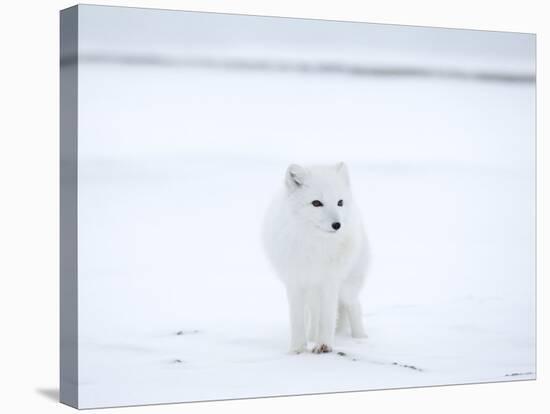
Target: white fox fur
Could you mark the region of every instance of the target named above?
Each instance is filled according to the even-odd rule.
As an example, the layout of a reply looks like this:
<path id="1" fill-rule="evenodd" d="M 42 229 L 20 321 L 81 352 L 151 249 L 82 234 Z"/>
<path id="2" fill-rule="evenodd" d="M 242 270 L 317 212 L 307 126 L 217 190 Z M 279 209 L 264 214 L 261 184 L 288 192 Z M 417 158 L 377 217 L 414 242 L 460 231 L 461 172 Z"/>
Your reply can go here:
<path id="1" fill-rule="evenodd" d="M 353 201 L 347 168 L 344 162 L 336 165 L 303 167 L 295 164 L 288 166 L 285 177 L 285 185 L 269 207 L 265 220 L 263 235 L 267 254 L 279 277 L 285 285 L 289 304 L 291 333 L 290 351 L 297 354 L 306 350 L 308 338 L 314 344 L 313 353 L 332 352 L 337 321 L 339 329 L 349 322 L 352 337 L 365 337 L 361 308 L 358 297 L 364 281 L 367 259 L 366 239 L 360 214 Z"/>

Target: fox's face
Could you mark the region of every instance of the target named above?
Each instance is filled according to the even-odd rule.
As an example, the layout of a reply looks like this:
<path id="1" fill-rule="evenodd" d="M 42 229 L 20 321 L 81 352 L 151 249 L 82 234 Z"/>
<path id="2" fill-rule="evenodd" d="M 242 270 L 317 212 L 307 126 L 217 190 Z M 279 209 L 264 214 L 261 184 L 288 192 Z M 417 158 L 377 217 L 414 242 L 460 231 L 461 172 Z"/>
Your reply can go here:
<path id="1" fill-rule="evenodd" d="M 306 168 L 295 164 L 290 165 L 287 170 L 285 179 L 288 196 L 291 206 L 292 212 L 296 215 L 305 223 L 317 229 L 327 233 L 340 233 L 346 231 L 346 213 L 352 204 L 350 186 L 347 168 L 343 162 L 335 165 L 325 166 L 315 166 Z"/>

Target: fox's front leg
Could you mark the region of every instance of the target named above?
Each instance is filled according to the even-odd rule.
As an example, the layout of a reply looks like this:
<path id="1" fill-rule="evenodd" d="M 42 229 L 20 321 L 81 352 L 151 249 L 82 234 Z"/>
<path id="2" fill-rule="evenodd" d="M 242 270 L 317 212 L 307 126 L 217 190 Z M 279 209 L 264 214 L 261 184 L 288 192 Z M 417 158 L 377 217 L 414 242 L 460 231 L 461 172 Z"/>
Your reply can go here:
<path id="1" fill-rule="evenodd" d="M 307 345 L 305 319 L 305 292 L 303 288 L 292 286 L 287 286 L 287 294 L 289 305 L 291 335 L 290 342 L 290 353 L 300 353 L 306 351 Z"/>
<path id="2" fill-rule="evenodd" d="M 323 353 L 332 352 L 334 341 L 337 315 L 338 299 L 338 290 L 336 285 L 328 284 L 320 289 L 320 311 L 318 343 L 314 346 L 313 351 L 315 353 Z"/>

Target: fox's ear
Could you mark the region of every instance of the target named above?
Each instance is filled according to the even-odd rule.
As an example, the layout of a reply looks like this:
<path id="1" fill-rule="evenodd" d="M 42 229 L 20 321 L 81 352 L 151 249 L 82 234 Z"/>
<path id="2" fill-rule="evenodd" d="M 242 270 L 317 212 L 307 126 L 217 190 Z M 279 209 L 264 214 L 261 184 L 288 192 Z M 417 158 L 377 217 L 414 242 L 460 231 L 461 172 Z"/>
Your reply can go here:
<path id="1" fill-rule="evenodd" d="M 307 170 L 304 168 L 296 164 L 291 164 L 287 169 L 285 176 L 285 180 L 287 187 L 292 190 L 303 186 L 307 175 Z"/>
<path id="2" fill-rule="evenodd" d="M 343 162 L 339 162 L 336 166 L 336 170 L 340 173 L 345 180 L 345 181 L 348 185 L 350 181 L 349 179 L 349 175 L 347 165 Z"/>

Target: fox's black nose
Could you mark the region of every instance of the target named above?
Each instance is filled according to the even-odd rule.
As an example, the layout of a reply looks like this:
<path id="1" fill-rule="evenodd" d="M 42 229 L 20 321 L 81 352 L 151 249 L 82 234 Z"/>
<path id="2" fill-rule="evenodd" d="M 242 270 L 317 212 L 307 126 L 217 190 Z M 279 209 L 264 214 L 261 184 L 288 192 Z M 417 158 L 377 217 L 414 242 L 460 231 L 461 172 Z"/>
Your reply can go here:
<path id="1" fill-rule="evenodd" d="M 338 230 L 341 226 L 342 225 L 338 222 L 334 222 L 333 224 L 332 222 L 332 227 L 334 230 Z"/>

